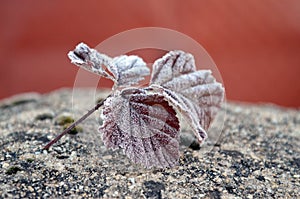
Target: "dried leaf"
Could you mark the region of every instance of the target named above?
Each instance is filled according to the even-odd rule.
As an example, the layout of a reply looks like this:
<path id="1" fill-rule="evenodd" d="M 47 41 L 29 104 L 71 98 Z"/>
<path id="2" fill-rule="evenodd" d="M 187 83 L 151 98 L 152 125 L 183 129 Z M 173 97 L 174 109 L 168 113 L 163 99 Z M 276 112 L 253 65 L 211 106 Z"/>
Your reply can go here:
<path id="1" fill-rule="evenodd" d="M 111 58 L 104 54 L 100 53 L 94 49 L 92 49 L 85 44 L 81 43 L 76 46 L 75 51 L 69 51 L 68 55 L 72 63 L 89 71 L 102 76 L 110 79 L 114 81 L 114 88 L 118 87 L 122 87 L 129 86 L 135 84 L 144 79 L 144 76 L 147 76 L 151 73 L 145 62 L 139 57 L 134 55 L 130 56 L 124 55 L 113 58 Z M 112 75 L 106 72 L 103 66 L 106 66 L 108 70 L 112 73 Z"/>
<path id="2" fill-rule="evenodd" d="M 132 55 L 131 56 L 123 55 L 113 58 L 112 62 L 108 65 L 108 68 L 115 78 L 116 82 L 115 88 L 116 87 L 120 87 L 129 86 L 135 84 L 144 79 L 143 76 L 147 76 L 151 73 L 145 62 L 140 57 Z"/>
<path id="3" fill-rule="evenodd" d="M 108 74 L 107 74 L 103 68 L 103 65 L 107 66 L 111 61 L 113 59 L 105 55 L 100 53 L 94 49 L 92 49 L 85 44 L 81 43 L 76 46 L 75 50 L 68 53 L 68 57 L 71 59 L 71 63 L 72 63 L 84 69 L 107 78 L 114 79 Z"/>
<path id="4" fill-rule="evenodd" d="M 116 92 L 114 96 L 110 97 L 105 101 L 103 109 L 104 124 L 100 127 L 99 131 L 102 133 L 104 142 L 107 147 L 115 149 L 121 147 L 125 153 L 133 162 L 141 164 L 148 168 L 155 167 L 160 167 L 162 168 L 174 166 L 178 161 L 179 157 L 179 145 L 178 140 L 179 122 L 175 112 L 162 95 L 156 94 L 148 93 L 143 89 L 125 89 L 120 92 Z"/>
<path id="5" fill-rule="evenodd" d="M 181 51 L 171 51 L 160 59 L 156 60 L 153 66 L 153 70 L 151 80 L 151 87 L 157 90 L 160 90 L 163 95 L 180 111 L 193 130 L 200 143 L 207 137 L 206 131 L 220 106 L 224 96 L 224 89 L 220 83 L 216 82 L 215 78 L 211 74 L 211 70 L 202 70 L 196 71 L 195 62 L 192 55 Z"/>

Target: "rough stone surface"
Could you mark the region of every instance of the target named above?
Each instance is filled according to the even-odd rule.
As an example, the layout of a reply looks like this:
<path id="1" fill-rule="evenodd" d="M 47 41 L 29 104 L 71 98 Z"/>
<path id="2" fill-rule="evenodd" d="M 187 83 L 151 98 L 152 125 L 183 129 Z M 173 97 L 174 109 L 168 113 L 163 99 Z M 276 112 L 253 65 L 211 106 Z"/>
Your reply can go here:
<path id="1" fill-rule="evenodd" d="M 42 151 L 41 147 L 63 130 L 63 126 L 59 125 L 55 122 L 59 116 L 68 114 L 76 119 L 94 105 L 98 97 L 104 97 L 105 93 L 96 93 L 86 90 L 79 90 L 74 93 L 70 90 L 64 89 L 44 95 L 32 94 L 17 96 L 0 102 L 0 146 L 1 150 L 0 163 L 0 198 L 40 197 L 45 198 L 69 197 L 82 198 L 295 198 L 299 197 L 300 187 L 300 111 L 278 107 L 271 105 L 257 105 L 229 103 L 222 109 L 220 115 L 226 115 L 221 135 L 217 137 L 217 142 L 208 141 L 202 148 L 181 146 L 181 156 L 179 165 L 171 169 L 159 170 L 155 169 L 147 170 L 137 165 L 132 164 L 119 150 L 114 151 L 108 150 L 104 147 L 97 129 L 101 122 L 98 112 L 80 125 L 83 130 L 75 134 L 65 136 L 48 151 Z M 213 127 L 211 131 L 212 136 L 217 129 Z M 215 124 L 222 127 L 222 120 Z M 191 140 L 190 137 L 184 140 Z"/>

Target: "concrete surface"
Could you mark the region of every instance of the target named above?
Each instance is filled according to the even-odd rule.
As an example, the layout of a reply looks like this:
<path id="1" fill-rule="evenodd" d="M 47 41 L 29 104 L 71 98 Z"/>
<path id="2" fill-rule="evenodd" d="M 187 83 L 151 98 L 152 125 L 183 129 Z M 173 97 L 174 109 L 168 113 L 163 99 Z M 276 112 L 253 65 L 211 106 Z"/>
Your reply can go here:
<path id="1" fill-rule="evenodd" d="M 31 93 L 10 98 L 0 102 L 0 146 L 1 150 L 0 163 L 0 198 L 19 198 L 23 197 L 38 198 L 72 197 L 77 198 L 297 198 L 300 190 L 300 111 L 269 105 L 238 104 L 230 102 L 221 110 L 220 115 L 226 115 L 221 135 L 214 138 L 217 142 L 210 141 L 198 151 L 196 147 L 181 146 L 181 156 L 179 165 L 175 168 L 159 170 L 155 169 L 147 170 L 130 162 L 120 150 L 115 151 L 107 150 L 103 145 L 97 129 L 101 122 L 98 112 L 80 125 L 81 131 L 74 135 L 66 135 L 47 152 L 40 149 L 64 128 L 57 122 L 62 115 L 68 115 L 76 119 L 94 105 L 97 98 L 106 96 L 105 92 L 97 92 L 94 97 L 93 91 L 85 90 L 79 90 L 74 93 L 66 88 L 44 95 Z M 212 136 L 218 125 L 222 126 L 222 118 L 211 131 Z M 72 107 L 72 95 L 75 103 Z"/>

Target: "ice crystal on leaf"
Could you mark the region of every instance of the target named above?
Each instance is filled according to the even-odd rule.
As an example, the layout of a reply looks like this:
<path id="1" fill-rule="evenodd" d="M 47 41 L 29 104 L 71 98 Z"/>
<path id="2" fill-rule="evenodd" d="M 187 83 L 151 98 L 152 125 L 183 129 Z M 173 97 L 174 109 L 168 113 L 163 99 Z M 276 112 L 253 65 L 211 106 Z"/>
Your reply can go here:
<path id="1" fill-rule="evenodd" d="M 134 89 L 126 89 L 116 93 L 105 101 L 103 108 L 104 123 L 99 129 L 103 136 L 103 140 L 106 146 L 110 148 L 122 148 L 127 156 L 135 163 L 140 163 L 146 167 L 149 168 L 153 166 L 160 167 L 172 167 L 178 162 L 179 156 L 179 145 L 178 140 L 179 122 L 175 112 L 162 95 L 154 93 L 149 93 L 143 89 Z"/>
<path id="2" fill-rule="evenodd" d="M 81 43 L 76 46 L 75 50 L 68 53 L 68 57 L 71 59 L 71 63 L 72 63 L 84 69 L 102 76 L 110 78 L 110 76 L 103 68 L 103 66 L 107 66 L 111 61 L 113 59 L 105 55 L 98 52 L 94 49 L 89 48 L 86 44 L 82 43 Z"/>
<path id="3" fill-rule="evenodd" d="M 103 141 L 107 148 L 115 149 L 122 148 L 127 157 L 135 163 L 142 164 L 145 168 L 157 167 L 161 168 L 172 167 L 178 163 L 179 157 L 179 134 L 180 128 L 177 113 L 181 113 L 183 117 L 191 127 L 200 144 L 208 137 L 206 131 L 221 105 L 224 97 L 224 89 L 220 83 L 218 83 L 212 75 L 210 70 L 196 70 L 195 62 L 192 55 L 179 50 L 171 51 L 154 63 L 149 86 L 144 88 L 125 87 L 137 84 L 147 76 L 150 72 L 146 64 L 140 57 L 123 55 L 113 58 L 98 52 L 94 49 L 89 48 L 86 44 L 80 43 L 75 49 L 68 54 L 71 62 L 87 70 L 114 81 L 114 86 L 111 94 L 103 101 L 99 103 L 91 110 L 62 133 L 55 139 L 43 148 L 47 149 L 64 135 L 100 107 L 103 107 L 102 114 L 104 121 L 103 125 L 99 128 Z"/>
<path id="4" fill-rule="evenodd" d="M 168 100 L 180 111 L 193 130 L 200 143 L 207 137 L 206 131 L 220 106 L 224 96 L 224 90 L 221 84 L 217 82 L 211 74 L 211 70 L 200 70 L 196 71 L 195 61 L 191 54 L 180 51 L 172 51 L 168 53 L 163 57 L 155 61 L 151 78 L 150 83 L 152 87 L 157 88 L 161 87 L 162 92 L 166 98 Z"/>
<path id="5" fill-rule="evenodd" d="M 145 78 L 142 77 L 150 75 L 150 71 L 146 64 L 140 57 L 132 55 L 133 56 L 122 55 L 114 58 L 110 58 L 109 56 L 100 53 L 94 49 L 89 48 L 86 44 L 82 43 L 77 45 L 74 51 L 69 51 L 68 55 L 72 63 L 89 71 L 110 79 L 115 81 L 114 88 L 130 86 L 136 84 Z M 109 73 L 102 67 L 106 66 Z"/>
<path id="6" fill-rule="evenodd" d="M 132 56 L 130 56 L 124 55 L 113 58 L 112 62 L 108 65 L 108 68 L 113 75 L 116 80 L 115 88 L 116 87 L 124 87 L 132 85 L 137 84 L 142 80 L 144 76 L 148 76 L 150 73 L 150 71 L 146 64 L 140 57 L 131 55 Z"/>

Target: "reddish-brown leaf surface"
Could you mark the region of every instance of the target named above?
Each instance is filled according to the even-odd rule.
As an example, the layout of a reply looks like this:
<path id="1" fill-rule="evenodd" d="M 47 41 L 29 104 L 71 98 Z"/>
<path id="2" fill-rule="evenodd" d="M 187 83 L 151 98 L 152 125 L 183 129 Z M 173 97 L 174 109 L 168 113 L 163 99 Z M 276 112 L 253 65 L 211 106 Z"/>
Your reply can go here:
<path id="1" fill-rule="evenodd" d="M 162 168 L 175 166 L 178 161 L 179 157 L 178 143 L 179 123 L 176 113 L 172 107 L 167 102 L 162 95 L 148 93 L 142 89 L 125 89 L 106 100 L 103 109 L 104 123 L 99 130 L 103 135 L 103 141 L 108 148 L 122 148 L 127 156 L 135 163 L 139 163 L 148 168 L 155 167 L 160 167 Z"/>

